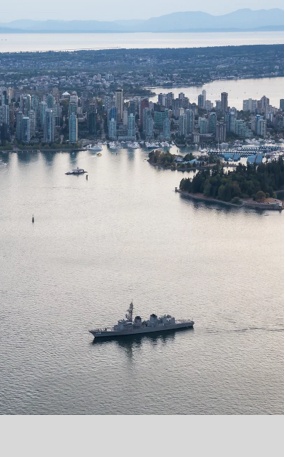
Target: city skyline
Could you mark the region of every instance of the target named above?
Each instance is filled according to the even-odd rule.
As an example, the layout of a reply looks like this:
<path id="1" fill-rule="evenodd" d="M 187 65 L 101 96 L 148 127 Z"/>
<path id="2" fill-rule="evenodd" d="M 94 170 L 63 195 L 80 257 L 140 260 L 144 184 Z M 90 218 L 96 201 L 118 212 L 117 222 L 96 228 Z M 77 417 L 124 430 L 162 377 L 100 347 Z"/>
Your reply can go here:
<path id="1" fill-rule="evenodd" d="M 27 0 L 24 4 L 20 6 L 18 0 L 11 0 L 8 5 L 3 6 L 0 10 L 1 18 L 1 22 L 8 22 L 16 20 L 86 20 L 111 21 L 120 20 L 130 20 L 147 19 L 177 12 L 202 11 L 214 15 L 226 14 L 235 11 L 239 9 L 248 8 L 255 10 L 277 8 L 284 8 L 283 0 L 272 0 L 269 5 L 267 0 L 234 0 L 230 3 L 225 0 L 221 0 L 218 4 L 214 3 L 210 0 L 205 0 L 202 5 L 192 0 L 177 0 L 174 5 L 171 0 L 165 0 L 162 9 L 161 2 L 147 0 L 142 4 L 137 4 L 134 10 L 132 0 L 123 0 L 119 3 L 115 0 L 111 0 L 107 3 L 96 2 L 95 4 L 90 0 L 83 0 L 79 3 L 74 1 L 69 2 L 68 10 L 64 4 L 59 3 L 54 0 L 50 0 L 48 8 L 39 9 L 37 0 Z"/>

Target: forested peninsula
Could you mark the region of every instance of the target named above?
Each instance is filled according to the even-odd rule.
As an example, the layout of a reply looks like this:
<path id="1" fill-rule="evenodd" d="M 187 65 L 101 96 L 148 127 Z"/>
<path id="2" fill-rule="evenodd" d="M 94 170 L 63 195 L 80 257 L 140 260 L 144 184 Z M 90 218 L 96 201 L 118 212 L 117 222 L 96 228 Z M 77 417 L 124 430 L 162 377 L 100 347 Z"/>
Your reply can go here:
<path id="1" fill-rule="evenodd" d="M 200 170 L 192 179 L 185 178 L 180 181 L 179 191 L 191 194 L 201 194 L 206 197 L 235 204 L 242 204 L 243 199 L 251 199 L 260 203 L 264 202 L 266 198 L 271 197 L 275 198 L 280 192 L 284 193 L 284 158 L 280 156 L 278 160 L 266 163 L 262 163 L 258 166 L 248 164 L 247 166 L 240 164 L 232 171 L 225 173 L 223 167 L 217 163 L 213 168 Z"/>

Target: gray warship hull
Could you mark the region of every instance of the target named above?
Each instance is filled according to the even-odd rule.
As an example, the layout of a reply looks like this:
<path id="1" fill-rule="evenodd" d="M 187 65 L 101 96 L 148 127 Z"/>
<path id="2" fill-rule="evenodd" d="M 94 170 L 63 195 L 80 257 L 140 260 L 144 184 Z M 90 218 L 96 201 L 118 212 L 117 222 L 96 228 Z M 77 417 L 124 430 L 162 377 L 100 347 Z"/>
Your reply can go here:
<path id="1" fill-rule="evenodd" d="M 89 332 L 93 335 L 94 339 L 105 339 L 103 340 L 112 339 L 123 338 L 135 336 L 139 336 L 157 334 L 182 330 L 193 329 L 194 323 L 193 321 L 186 321 L 184 322 L 176 322 L 175 324 L 163 325 L 159 325 L 152 327 L 147 327 L 133 328 L 121 330 L 104 329 L 90 330 Z"/>

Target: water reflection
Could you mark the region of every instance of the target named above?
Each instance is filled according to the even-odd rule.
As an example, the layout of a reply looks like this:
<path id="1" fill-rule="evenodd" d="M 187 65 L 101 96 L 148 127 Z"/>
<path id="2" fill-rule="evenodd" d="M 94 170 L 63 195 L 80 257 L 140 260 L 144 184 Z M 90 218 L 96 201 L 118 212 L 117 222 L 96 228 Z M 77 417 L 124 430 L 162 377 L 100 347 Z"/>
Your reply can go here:
<path id="1" fill-rule="evenodd" d="M 126 336 L 122 338 L 114 339 L 93 339 L 92 345 L 96 346 L 106 344 L 115 344 L 122 350 L 123 350 L 129 359 L 133 359 L 134 353 L 141 349 L 144 344 L 150 344 L 154 348 L 160 344 L 165 345 L 170 343 L 174 341 L 176 333 L 175 331 L 170 331 L 162 334 L 146 335 Z"/>
<path id="2" fill-rule="evenodd" d="M 37 151 L 22 150 L 17 152 L 18 161 L 22 163 L 36 162 L 38 159 L 38 155 Z"/>
<path id="3" fill-rule="evenodd" d="M 71 164 L 72 165 L 76 165 L 77 161 L 77 157 L 78 153 L 77 151 L 73 151 L 68 155 L 70 155 L 69 160 Z"/>
<path id="4" fill-rule="evenodd" d="M 2 151 L 0 154 L 0 161 L 4 164 L 8 164 L 10 159 L 10 154 L 7 150 L 7 153 L 6 151 Z"/>
<path id="5" fill-rule="evenodd" d="M 46 164 L 49 166 L 51 166 L 53 163 L 56 153 L 52 152 L 48 152 L 44 151 L 46 152 L 42 152 L 42 155 L 45 160 Z"/>

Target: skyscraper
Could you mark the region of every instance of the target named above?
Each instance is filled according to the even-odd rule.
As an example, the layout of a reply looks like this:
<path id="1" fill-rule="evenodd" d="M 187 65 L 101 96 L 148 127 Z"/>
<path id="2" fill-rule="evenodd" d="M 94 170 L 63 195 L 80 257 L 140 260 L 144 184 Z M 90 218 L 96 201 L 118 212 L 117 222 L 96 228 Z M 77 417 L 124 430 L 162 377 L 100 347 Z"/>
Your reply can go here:
<path id="1" fill-rule="evenodd" d="M 216 127 L 216 141 L 218 141 L 220 143 L 225 141 L 226 139 L 226 123 L 223 121 L 219 122 L 217 122 Z"/>
<path id="2" fill-rule="evenodd" d="M 131 139 L 135 139 L 136 134 L 135 121 L 135 115 L 132 113 L 128 115 L 128 137 Z"/>
<path id="3" fill-rule="evenodd" d="M 109 138 L 114 140 L 117 139 L 117 124 L 116 119 L 112 118 L 111 118 L 109 122 L 108 129 L 108 134 Z"/>
<path id="4" fill-rule="evenodd" d="M 154 122 L 152 116 L 151 110 L 148 108 L 144 108 L 143 113 L 143 131 L 145 135 L 146 139 L 151 139 L 153 138 Z"/>
<path id="5" fill-rule="evenodd" d="M 123 90 L 121 89 L 117 89 L 115 92 L 115 106 L 117 109 L 117 118 L 118 122 L 122 122 L 123 118 L 123 106 L 124 102 L 123 97 Z"/>
<path id="6" fill-rule="evenodd" d="M 17 141 L 22 141 L 22 121 L 23 115 L 22 111 L 18 111 L 16 115 L 16 137 Z"/>
<path id="7" fill-rule="evenodd" d="M 195 115 L 194 111 L 190 109 L 186 109 L 185 113 L 186 117 L 186 134 L 188 135 L 192 133 L 193 133 L 194 129 L 194 125 Z"/>
<path id="8" fill-rule="evenodd" d="M 23 116 L 21 122 L 21 139 L 23 143 L 29 143 L 30 141 L 31 136 L 30 135 L 30 120 L 28 116 Z"/>
<path id="9" fill-rule="evenodd" d="M 216 134 L 217 115 L 215 112 L 211 112 L 209 116 L 209 133 L 213 133 Z"/>
<path id="10" fill-rule="evenodd" d="M 224 114 L 227 110 L 228 106 L 228 93 L 224 92 L 222 92 L 221 95 L 221 110 Z"/>
<path id="11" fill-rule="evenodd" d="M 72 143 L 76 143 L 78 140 L 78 122 L 77 117 L 75 113 L 71 113 L 69 117 L 69 142 Z"/>
<path id="12" fill-rule="evenodd" d="M 44 129 L 44 142 L 47 143 L 53 143 L 55 139 L 55 118 L 54 113 L 52 109 L 48 108 L 45 112 Z"/>

